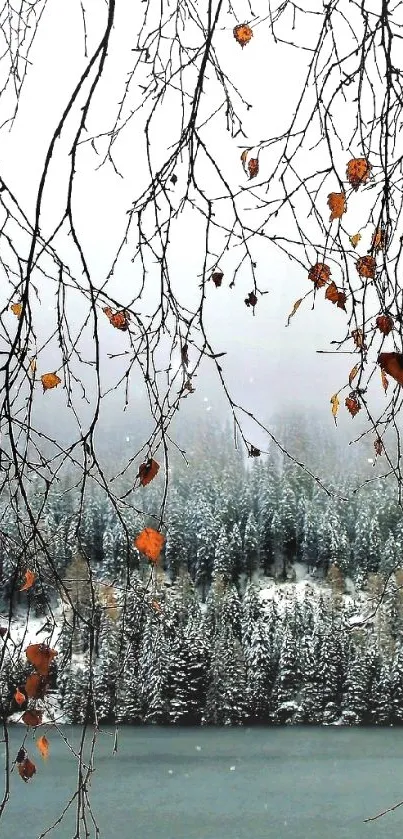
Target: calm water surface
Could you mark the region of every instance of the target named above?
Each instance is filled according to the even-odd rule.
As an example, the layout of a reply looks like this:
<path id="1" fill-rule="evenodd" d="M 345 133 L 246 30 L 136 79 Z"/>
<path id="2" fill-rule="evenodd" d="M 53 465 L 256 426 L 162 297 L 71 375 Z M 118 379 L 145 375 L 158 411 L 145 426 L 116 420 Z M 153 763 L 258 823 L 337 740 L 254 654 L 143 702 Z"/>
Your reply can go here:
<path id="1" fill-rule="evenodd" d="M 129 728 L 120 730 L 118 754 L 113 756 L 113 736 L 101 734 L 97 746 L 96 770 L 92 778 L 91 799 L 103 839 L 271 839 L 401 839 L 403 831 L 403 807 L 373 823 L 363 824 L 363 819 L 403 799 L 403 729 L 375 729 L 294 727 L 266 729 L 231 728 L 217 729 Z M 10 801 L 0 825 L 0 836 L 9 839 L 34 839 L 55 819 L 74 791 L 76 765 L 72 756 L 56 733 L 50 734 L 51 756 L 45 764 L 28 741 L 27 748 L 37 764 L 38 775 L 27 785 L 13 772 Z M 68 814 L 49 836 L 55 839 L 70 839 L 74 834 L 74 814 Z M 11 730 L 12 747 L 17 751 L 21 741 L 21 730 Z M 80 731 L 77 727 L 65 727 L 66 734 L 77 744 Z"/>

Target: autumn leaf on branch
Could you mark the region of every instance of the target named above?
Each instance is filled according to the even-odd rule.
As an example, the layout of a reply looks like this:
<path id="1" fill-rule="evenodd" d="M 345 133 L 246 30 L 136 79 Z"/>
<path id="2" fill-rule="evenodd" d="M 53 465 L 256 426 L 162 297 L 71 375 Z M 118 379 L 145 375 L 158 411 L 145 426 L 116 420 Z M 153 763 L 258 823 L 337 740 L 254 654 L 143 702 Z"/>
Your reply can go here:
<path id="1" fill-rule="evenodd" d="M 18 318 L 20 318 L 22 313 L 22 305 L 19 301 L 15 303 L 11 304 L 10 308 L 14 315 Z"/>
<path id="2" fill-rule="evenodd" d="M 22 720 L 27 726 L 36 727 L 42 723 L 42 714 L 40 711 L 32 710 L 26 710 L 22 716 Z"/>
<path id="3" fill-rule="evenodd" d="M 333 304 L 337 304 L 337 307 L 342 309 L 346 311 L 345 305 L 346 301 L 346 294 L 342 291 L 338 290 L 336 284 L 332 281 L 326 290 L 325 297 L 326 299 L 330 300 Z"/>
<path id="4" fill-rule="evenodd" d="M 377 456 L 383 455 L 382 454 L 384 449 L 382 441 L 379 437 L 374 441 L 374 448 Z"/>
<path id="5" fill-rule="evenodd" d="M 261 451 L 257 448 L 255 446 L 251 445 L 249 451 L 249 456 L 252 457 L 258 457 L 261 455 Z"/>
<path id="6" fill-rule="evenodd" d="M 337 425 L 337 415 L 340 403 L 339 400 L 337 392 L 336 394 L 335 394 L 331 397 L 330 402 L 332 407 L 331 409 L 334 420 L 336 425 Z"/>
<path id="7" fill-rule="evenodd" d="M 256 177 L 258 175 L 259 171 L 259 162 L 257 158 L 251 158 L 248 162 L 248 166 L 249 178 L 252 179 Z"/>
<path id="8" fill-rule="evenodd" d="M 317 263 L 310 267 L 308 274 L 308 279 L 314 283 L 315 288 L 319 288 L 324 286 L 329 280 L 331 275 L 331 271 L 328 265 L 321 263 Z"/>
<path id="9" fill-rule="evenodd" d="M 345 403 L 348 410 L 352 417 L 356 416 L 356 415 L 361 409 L 361 405 L 358 400 L 354 393 L 351 393 L 349 397 L 346 398 Z"/>
<path id="10" fill-rule="evenodd" d="M 394 323 L 392 318 L 387 315 L 381 315 L 376 318 L 376 325 L 380 332 L 386 336 L 390 333 L 393 328 Z"/>
<path id="11" fill-rule="evenodd" d="M 57 376 L 55 372 L 49 373 L 41 375 L 41 380 L 43 388 L 43 392 L 49 389 L 55 388 L 61 383 L 61 379 Z"/>
<path id="12" fill-rule="evenodd" d="M 28 782 L 33 776 L 36 772 L 36 768 L 34 763 L 26 756 L 25 759 L 20 762 L 17 762 L 18 770 L 20 777 L 25 781 L 23 782 Z"/>
<path id="13" fill-rule="evenodd" d="M 372 256 L 368 255 L 359 258 L 356 263 L 356 269 L 359 275 L 360 276 L 369 279 L 374 279 L 376 270 L 376 259 Z"/>
<path id="14" fill-rule="evenodd" d="M 17 688 L 13 698 L 18 705 L 22 705 L 26 701 L 26 697 L 24 693 L 21 692 L 19 688 Z"/>
<path id="15" fill-rule="evenodd" d="M 357 246 L 362 237 L 360 233 L 357 233 L 349 237 L 349 240 L 353 248 L 355 249 Z"/>
<path id="16" fill-rule="evenodd" d="M 401 385 L 403 385 L 403 354 L 395 352 L 381 352 L 378 357 L 378 363 L 383 371 L 393 378 Z"/>
<path id="17" fill-rule="evenodd" d="M 348 163 L 346 173 L 347 179 L 354 191 L 357 191 L 361 184 L 365 184 L 369 177 L 372 168 L 368 161 L 364 158 L 353 158 Z"/>
<path id="18" fill-rule="evenodd" d="M 351 387 L 354 379 L 357 375 L 359 371 L 361 366 L 360 364 L 356 364 L 352 369 L 349 374 L 349 386 Z"/>
<path id="19" fill-rule="evenodd" d="M 335 193 L 333 192 L 328 195 L 328 199 L 327 203 L 330 210 L 331 210 L 330 221 L 331 222 L 334 220 L 339 219 L 345 213 L 347 209 L 346 202 L 346 198 L 344 193 Z"/>
<path id="20" fill-rule="evenodd" d="M 150 483 L 157 474 L 160 468 L 159 464 L 151 458 L 144 463 L 140 465 L 138 475 L 141 485 L 145 486 Z"/>
<path id="21" fill-rule="evenodd" d="M 358 328 L 358 329 L 352 331 L 351 335 L 357 348 L 362 349 L 364 346 L 364 335 L 362 329 Z"/>
<path id="22" fill-rule="evenodd" d="M 383 228 L 378 228 L 373 234 L 371 242 L 371 249 L 377 253 L 382 250 L 385 250 L 386 244 L 386 232 Z"/>
<path id="23" fill-rule="evenodd" d="M 44 676 L 42 676 L 37 673 L 33 673 L 28 676 L 25 683 L 24 689 L 28 697 L 28 698 L 39 699 L 43 699 L 47 686 L 47 682 Z"/>
<path id="24" fill-rule="evenodd" d="M 286 326 L 289 326 L 291 318 L 294 316 L 299 307 L 301 303 L 303 298 L 299 298 L 301 299 L 296 300 L 293 306 L 293 308 L 291 312 L 288 317 Z"/>
<path id="25" fill-rule="evenodd" d="M 25 591 L 31 588 L 36 580 L 36 576 L 34 572 L 28 569 L 25 573 L 25 581 L 23 585 L 20 589 L 20 591 Z"/>
<path id="26" fill-rule="evenodd" d="M 135 547 L 151 561 L 157 563 L 160 557 L 161 551 L 165 541 L 165 536 L 158 531 L 151 528 L 144 528 L 136 538 L 134 542 Z"/>
<path id="27" fill-rule="evenodd" d="M 54 657 L 57 657 L 57 651 L 44 644 L 32 644 L 27 647 L 26 652 L 26 656 L 28 660 L 35 668 L 41 676 L 48 676 L 50 665 Z"/>
<path id="28" fill-rule="evenodd" d="M 126 310 L 119 310 L 114 313 L 110 307 L 104 307 L 103 311 L 108 318 L 112 326 L 122 331 L 127 331 L 129 324 L 130 319 L 129 314 Z"/>
<path id="29" fill-rule="evenodd" d="M 246 306 L 248 307 L 252 306 L 253 309 L 257 303 L 257 297 L 253 290 L 248 294 L 248 296 L 244 301 Z"/>
<path id="30" fill-rule="evenodd" d="M 381 370 L 381 382 L 385 393 L 386 395 L 389 385 L 389 381 L 384 370 L 382 368 Z"/>
<path id="31" fill-rule="evenodd" d="M 217 288 L 221 286 L 224 274 L 220 271 L 216 271 L 214 272 L 213 272 L 210 279 L 212 280 L 216 287 Z"/>
<path id="32" fill-rule="evenodd" d="M 245 23 L 236 25 L 233 30 L 233 35 L 236 41 L 240 44 L 242 48 L 250 41 L 253 36 L 253 32 L 250 26 Z"/>
<path id="33" fill-rule="evenodd" d="M 48 759 L 49 755 L 49 742 L 45 735 L 43 735 L 37 739 L 36 744 L 38 750 L 41 756 L 44 760 Z"/>

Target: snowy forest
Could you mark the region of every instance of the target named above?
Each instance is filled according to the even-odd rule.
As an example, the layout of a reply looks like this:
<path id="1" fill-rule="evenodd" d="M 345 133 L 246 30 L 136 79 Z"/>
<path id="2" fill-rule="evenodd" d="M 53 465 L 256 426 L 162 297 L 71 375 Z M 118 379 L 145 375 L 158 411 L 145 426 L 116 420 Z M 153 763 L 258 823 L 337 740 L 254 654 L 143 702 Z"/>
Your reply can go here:
<path id="1" fill-rule="evenodd" d="M 179 453 L 172 458 L 165 528 L 166 543 L 161 563 L 150 573 L 149 565 L 126 537 L 144 525 L 140 509 L 146 502 L 151 518 L 163 489 L 160 475 L 147 487 L 129 492 L 123 525 L 103 494 L 90 483 L 78 516 L 79 499 L 68 474 L 50 488 L 46 506 L 47 545 L 76 609 L 58 600 L 47 583 L 40 555 L 35 556 L 34 570 L 41 570 L 39 585 L 24 593 L 15 586 L 15 560 L 23 534 L 15 529 L 5 498 L 2 515 L 1 573 L 2 623 L 28 613 L 44 623 L 46 598 L 53 602 L 58 629 L 57 657 L 51 666 L 48 694 L 63 719 L 70 722 L 187 724 L 399 724 L 403 722 L 403 523 L 393 484 L 372 478 L 376 466 L 361 448 L 358 454 L 310 419 L 299 415 L 278 419 L 278 433 L 299 459 L 308 451 L 330 493 L 277 449 L 247 460 L 236 451 L 230 429 L 207 420 L 194 422 L 184 433 L 192 469 Z M 11 650 L 5 655 L 1 676 L 2 714 L 7 717 L 18 709 L 14 696 L 29 671 L 25 659 Z M 353 480 L 365 483 L 358 493 L 346 497 Z M 34 510 L 39 495 L 33 478 L 30 501 Z M 94 690 L 88 692 L 90 668 L 93 672 Z"/>

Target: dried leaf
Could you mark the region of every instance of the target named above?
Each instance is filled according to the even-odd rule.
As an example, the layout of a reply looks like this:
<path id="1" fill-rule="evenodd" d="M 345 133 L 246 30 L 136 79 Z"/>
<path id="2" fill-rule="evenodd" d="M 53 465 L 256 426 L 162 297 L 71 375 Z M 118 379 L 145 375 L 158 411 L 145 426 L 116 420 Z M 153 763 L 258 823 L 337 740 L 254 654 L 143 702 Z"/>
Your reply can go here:
<path id="1" fill-rule="evenodd" d="M 356 263 L 356 269 L 359 275 L 359 276 L 370 279 L 374 279 L 376 270 L 376 261 L 374 257 L 370 255 L 366 255 L 358 259 Z"/>
<path id="2" fill-rule="evenodd" d="M 30 373 L 35 374 L 37 367 L 37 362 L 35 358 L 32 358 L 29 365 L 29 369 Z"/>
<path id="3" fill-rule="evenodd" d="M 233 32 L 234 37 L 239 44 L 240 44 L 242 48 L 250 41 L 253 36 L 253 32 L 249 25 L 243 23 L 238 25 L 234 27 Z"/>
<path id="4" fill-rule="evenodd" d="M 20 318 L 22 313 L 22 305 L 19 301 L 18 303 L 15 303 L 11 304 L 10 308 L 14 315 L 18 318 Z"/>
<path id="5" fill-rule="evenodd" d="M 212 273 L 211 278 L 216 287 L 220 287 L 221 286 L 224 274 L 220 271 L 216 271 Z"/>
<path id="6" fill-rule="evenodd" d="M 351 335 L 354 341 L 356 347 L 360 349 L 364 347 L 364 335 L 362 329 L 358 328 L 358 329 L 352 331 Z"/>
<path id="7" fill-rule="evenodd" d="M 251 291 L 248 296 L 244 301 L 247 307 L 251 306 L 253 307 L 255 306 L 257 302 L 257 298 L 255 293 L 253 292 L 255 291 Z"/>
<path id="8" fill-rule="evenodd" d="M 135 547 L 151 561 L 157 563 L 160 557 L 160 554 L 165 541 L 165 536 L 158 531 L 151 528 L 144 528 L 136 538 L 134 542 Z"/>
<path id="9" fill-rule="evenodd" d="M 389 382 L 387 378 L 386 374 L 384 370 L 381 370 L 381 379 L 382 385 L 385 393 L 385 395 L 389 386 Z"/>
<path id="10" fill-rule="evenodd" d="M 337 304 L 337 308 L 341 308 L 345 311 L 346 296 L 344 292 L 337 289 L 336 284 L 332 281 L 326 290 L 325 297 L 326 299 L 330 300 L 333 304 Z"/>
<path id="11" fill-rule="evenodd" d="M 151 482 L 157 474 L 160 468 L 159 464 L 151 458 L 144 463 L 140 465 L 138 475 L 140 479 L 140 485 L 145 486 Z"/>
<path id="12" fill-rule="evenodd" d="M 27 647 L 26 652 L 26 656 L 28 660 L 35 668 L 41 676 L 47 676 L 49 672 L 49 668 L 53 658 L 57 655 L 56 651 L 45 644 L 32 644 Z"/>
<path id="13" fill-rule="evenodd" d="M 259 162 L 257 158 L 251 158 L 248 163 L 249 178 L 252 179 L 258 175 L 259 171 Z"/>
<path id="14" fill-rule="evenodd" d="M 9 630 L 5 627 L 0 627 L 0 637 L 3 638 L 7 635 L 8 631 Z"/>
<path id="15" fill-rule="evenodd" d="M 20 591 L 25 591 L 31 588 L 34 583 L 36 579 L 36 575 L 33 571 L 29 570 L 28 569 L 25 573 L 25 582 L 21 588 L 20 587 Z"/>
<path id="16" fill-rule="evenodd" d="M 299 307 L 301 303 L 303 298 L 299 298 L 301 299 L 296 300 L 293 306 L 293 308 L 289 316 L 288 317 L 287 324 L 286 324 L 288 327 L 291 319 L 295 314 Z"/>
<path id="17" fill-rule="evenodd" d="M 403 385 L 403 354 L 395 352 L 384 352 L 379 354 L 378 359 L 378 363 L 383 371 L 394 378 L 400 385 Z"/>
<path id="18" fill-rule="evenodd" d="M 48 373 L 41 376 L 41 380 L 43 388 L 43 392 L 49 389 L 56 387 L 61 383 L 61 379 L 57 376 L 55 372 L 51 373 Z"/>
<path id="19" fill-rule="evenodd" d="M 345 213 L 347 209 L 346 202 L 346 198 L 344 193 L 333 193 L 328 194 L 328 206 L 331 211 L 330 222 L 334 220 L 339 219 Z"/>
<path id="20" fill-rule="evenodd" d="M 377 254 L 381 250 L 385 250 L 386 244 L 386 232 L 383 228 L 378 228 L 374 233 L 372 237 L 371 243 L 371 247 Z"/>
<path id="21" fill-rule="evenodd" d="M 336 426 L 337 424 L 337 415 L 340 403 L 339 400 L 337 392 L 336 394 L 335 394 L 331 397 L 330 401 L 332 408 L 332 414 L 334 418 Z"/>
<path id="22" fill-rule="evenodd" d="M 382 441 L 379 437 L 374 441 L 374 448 L 377 456 L 383 455 L 382 454 L 384 449 Z"/>
<path id="23" fill-rule="evenodd" d="M 257 448 L 255 446 L 251 445 L 250 447 L 249 454 L 250 457 L 258 457 L 261 455 L 261 451 Z"/>
<path id="24" fill-rule="evenodd" d="M 385 336 L 389 334 L 393 328 L 394 323 L 392 318 L 387 315 L 381 315 L 376 318 L 376 325 L 380 332 L 384 334 Z"/>
<path id="25" fill-rule="evenodd" d="M 47 685 L 46 679 L 42 676 L 36 673 L 33 673 L 28 676 L 25 683 L 24 689 L 28 697 L 34 699 L 42 699 L 45 693 Z"/>
<path id="26" fill-rule="evenodd" d="M 18 771 L 21 778 L 26 782 L 31 779 L 36 772 L 36 768 L 34 763 L 30 761 L 27 756 L 23 761 L 18 763 Z"/>
<path id="27" fill-rule="evenodd" d="M 24 693 L 21 692 L 19 688 L 18 687 L 14 695 L 14 699 L 18 705 L 22 705 L 26 701 L 26 697 Z"/>
<path id="28" fill-rule="evenodd" d="M 364 158 L 354 158 L 349 161 L 347 165 L 346 175 L 349 183 L 356 192 L 361 184 L 365 184 L 369 177 L 372 168 L 368 161 Z"/>
<path id="29" fill-rule="evenodd" d="M 352 417 L 353 417 L 361 410 L 361 406 L 358 400 L 354 395 L 350 394 L 351 395 L 345 399 L 345 404 Z"/>
<path id="30" fill-rule="evenodd" d="M 42 714 L 40 711 L 32 710 L 26 710 L 22 716 L 22 720 L 27 726 L 36 727 L 41 724 L 42 720 Z"/>
<path id="31" fill-rule="evenodd" d="M 349 237 L 349 240 L 353 248 L 355 249 L 357 246 L 362 237 L 360 233 L 353 234 L 355 235 Z"/>
<path id="32" fill-rule="evenodd" d="M 354 379 L 357 375 L 359 371 L 361 366 L 360 364 L 356 364 L 352 369 L 350 372 L 349 377 L 349 384 L 351 388 L 352 384 L 352 383 Z"/>
<path id="33" fill-rule="evenodd" d="M 329 281 L 331 273 L 330 267 L 323 263 L 317 263 L 310 267 L 308 274 L 308 279 L 314 282 L 315 288 L 319 288 L 322 287 Z"/>
<path id="34" fill-rule="evenodd" d="M 242 163 L 245 169 L 245 165 L 247 160 L 247 156 L 249 152 L 252 149 L 245 149 L 242 153 L 240 158 Z"/>
<path id="35" fill-rule="evenodd" d="M 36 740 L 36 746 L 41 756 L 45 761 L 49 756 L 49 742 L 45 735 L 43 735 Z"/>
<path id="36" fill-rule="evenodd" d="M 127 331 L 129 324 L 130 318 L 129 313 L 125 310 L 119 310 L 114 313 L 110 307 L 104 307 L 103 311 L 107 316 L 112 326 L 122 331 Z"/>
<path id="37" fill-rule="evenodd" d="M 181 350 L 181 358 L 182 364 L 184 367 L 188 367 L 189 363 L 188 348 L 188 344 L 186 343 L 182 345 Z"/>

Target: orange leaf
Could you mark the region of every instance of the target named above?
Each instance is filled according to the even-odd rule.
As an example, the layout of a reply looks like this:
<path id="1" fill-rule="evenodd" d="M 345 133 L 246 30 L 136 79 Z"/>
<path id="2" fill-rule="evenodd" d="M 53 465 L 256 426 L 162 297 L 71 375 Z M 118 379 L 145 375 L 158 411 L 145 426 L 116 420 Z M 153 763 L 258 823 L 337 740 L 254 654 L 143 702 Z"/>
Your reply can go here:
<path id="1" fill-rule="evenodd" d="M 14 695 L 14 699 L 18 705 L 23 705 L 26 700 L 26 696 L 21 692 L 19 688 L 18 687 Z"/>
<path id="2" fill-rule="evenodd" d="M 61 383 L 61 379 L 57 376 L 55 372 L 51 373 L 48 373 L 41 376 L 41 380 L 43 388 L 43 392 L 49 389 L 56 387 Z"/>
<path id="3" fill-rule="evenodd" d="M 22 716 L 22 720 L 26 725 L 30 726 L 35 727 L 41 724 L 42 720 L 42 713 L 38 711 L 32 710 L 27 710 Z"/>
<path id="4" fill-rule="evenodd" d="M 376 326 L 385 336 L 388 335 L 393 328 L 393 320 L 390 316 L 386 315 L 379 315 L 376 320 Z"/>
<path id="5" fill-rule="evenodd" d="M 22 779 L 26 782 L 36 773 L 36 769 L 35 764 L 26 757 L 22 762 L 17 764 L 18 766 L 18 772 Z"/>
<path id="6" fill-rule="evenodd" d="M 361 239 L 362 238 L 360 232 L 349 237 L 350 242 L 354 250 Z"/>
<path id="7" fill-rule="evenodd" d="M 234 27 L 233 32 L 234 37 L 239 44 L 240 44 L 242 48 L 250 41 L 253 36 L 253 32 L 251 28 L 245 23 L 244 24 L 240 24 Z"/>
<path id="8" fill-rule="evenodd" d="M 346 175 L 349 183 L 356 192 L 360 185 L 366 183 L 369 177 L 372 168 L 368 161 L 364 158 L 354 158 L 349 161 L 347 165 Z"/>
<path id="9" fill-rule="evenodd" d="M 394 378 L 400 385 L 403 385 L 403 354 L 395 352 L 390 352 L 388 353 L 384 352 L 379 354 L 378 359 L 378 363 L 383 371 Z"/>
<path id="10" fill-rule="evenodd" d="M 330 221 L 340 218 L 346 211 L 346 201 L 344 193 L 330 193 L 328 196 L 328 201 L 327 201 L 329 209 L 331 210 Z"/>
<path id="11" fill-rule="evenodd" d="M 353 417 L 361 410 L 361 406 L 359 402 L 355 396 L 350 395 L 350 397 L 346 397 L 345 404 L 352 417 Z"/>
<path id="12" fill-rule="evenodd" d="M 357 375 L 360 369 L 361 364 L 356 364 L 352 369 L 350 372 L 349 377 L 349 384 L 351 388 L 352 384 L 352 383 L 354 379 Z"/>
<path id="13" fill-rule="evenodd" d="M 309 269 L 308 275 L 308 279 L 314 282 L 315 288 L 319 288 L 322 287 L 329 281 L 331 273 L 330 268 L 325 264 L 321 263 L 317 263 Z"/>
<path id="14" fill-rule="evenodd" d="M 386 245 L 386 233 L 384 229 L 378 228 L 373 234 L 371 243 L 371 247 L 377 254 L 380 250 L 384 250 Z"/>
<path id="15" fill-rule="evenodd" d="M 44 644 L 31 644 L 26 650 L 26 656 L 28 660 L 35 668 L 41 676 L 48 676 L 50 665 L 53 659 L 57 654 L 57 652 Z"/>
<path id="16" fill-rule="evenodd" d="M 24 591 L 30 589 L 34 583 L 36 579 L 36 576 L 34 572 L 28 569 L 25 573 L 25 582 L 21 588 L 20 587 L 20 591 Z"/>
<path id="17" fill-rule="evenodd" d="M 251 158 L 248 163 L 249 178 L 251 179 L 257 176 L 259 171 L 259 162 L 257 158 Z"/>
<path id="18" fill-rule="evenodd" d="M 10 308 L 14 315 L 18 318 L 20 318 L 22 311 L 22 304 L 20 303 L 14 303 L 12 304 L 11 304 Z"/>
<path id="19" fill-rule="evenodd" d="M 41 737 L 37 739 L 36 744 L 38 750 L 43 759 L 46 760 L 49 756 L 49 742 L 45 735 L 42 735 Z"/>
<path id="20" fill-rule="evenodd" d="M 375 279 L 376 263 L 376 259 L 372 256 L 368 255 L 359 258 L 356 263 L 356 269 L 359 275 L 359 276 L 371 279 Z"/>
<path id="21" fill-rule="evenodd" d="M 345 311 L 346 296 L 344 292 L 337 289 L 336 284 L 332 281 L 328 287 L 325 294 L 325 298 L 329 300 L 339 308 L 341 308 Z"/>
<path id="22" fill-rule="evenodd" d="M 134 541 L 135 547 L 149 559 L 152 561 L 157 563 L 159 559 L 161 551 L 165 541 L 165 536 L 159 532 L 151 528 L 144 528 Z"/>
<path id="23" fill-rule="evenodd" d="M 26 693 L 29 698 L 38 699 L 42 699 L 46 691 L 47 683 L 44 677 L 36 673 L 33 673 L 27 677 L 25 684 L 24 689 Z"/>
<path id="24" fill-rule="evenodd" d="M 105 307 L 103 310 L 107 316 L 111 324 L 116 328 L 122 331 L 126 331 L 129 326 L 129 313 L 125 310 L 121 310 L 114 313 L 110 307 Z"/>
<path id="25" fill-rule="evenodd" d="M 150 483 L 157 474 L 160 468 L 159 464 L 151 458 L 144 463 L 140 465 L 138 475 L 139 476 L 141 485 L 145 486 Z"/>
<path id="26" fill-rule="evenodd" d="M 381 370 L 381 380 L 383 388 L 386 395 L 387 390 L 389 386 L 389 382 L 384 370 Z"/>
<path id="27" fill-rule="evenodd" d="M 293 316 L 294 316 L 300 305 L 302 301 L 302 297 L 301 299 L 296 300 L 293 306 L 293 308 L 289 316 L 288 317 L 287 324 L 285 325 L 289 326 L 290 321 Z"/>

